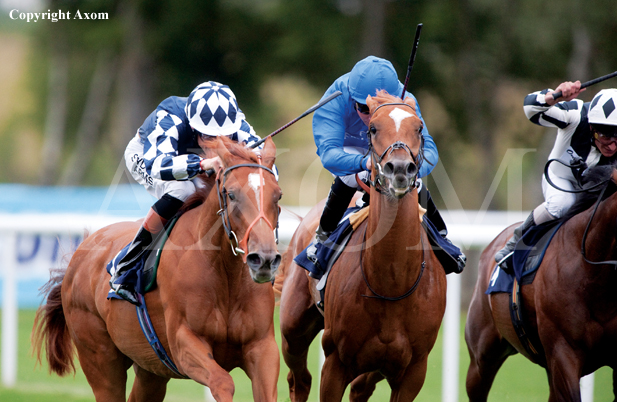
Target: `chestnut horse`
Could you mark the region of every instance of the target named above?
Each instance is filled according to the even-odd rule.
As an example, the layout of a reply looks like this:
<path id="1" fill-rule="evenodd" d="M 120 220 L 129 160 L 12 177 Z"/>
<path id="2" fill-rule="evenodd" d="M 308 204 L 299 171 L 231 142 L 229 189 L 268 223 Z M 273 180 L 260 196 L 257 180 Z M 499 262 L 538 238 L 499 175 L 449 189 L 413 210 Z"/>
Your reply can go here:
<path id="1" fill-rule="evenodd" d="M 577 214 L 562 225 L 554 236 L 532 283 L 521 286 L 520 300 L 527 333 L 536 343 L 537 356 L 530 355 L 517 336 L 510 318 L 508 293 L 485 294 L 495 263 L 494 254 L 504 246 L 516 225 L 512 225 L 497 236 L 482 253 L 479 264 L 479 274 L 467 318 L 465 335 L 471 359 L 466 384 L 469 400 L 473 402 L 486 401 L 492 384 L 497 372 L 507 357 L 518 352 L 546 369 L 550 386 L 549 402 L 564 401 L 581 402 L 579 379 L 603 366 L 617 367 L 617 274 L 615 267 L 617 256 L 617 194 L 613 194 L 599 204 L 594 217 L 594 207 Z M 585 232 L 585 256 L 581 251 Z M 617 175 L 613 169 L 613 182 Z"/>
<path id="2" fill-rule="evenodd" d="M 178 220 L 161 254 L 156 288 L 144 296 L 157 335 L 180 374 L 209 387 L 216 401 L 233 401 L 234 383 L 228 371 L 241 367 L 251 380 L 255 401 L 276 402 L 279 367 L 279 351 L 275 341 L 273 320 L 274 296 L 271 284 L 281 260 L 277 250 L 274 232 L 277 223 L 281 191 L 271 170 L 276 151 L 271 139 L 266 142 L 261 158 L 241 145 L 220 138 L 201 143 L 207 157 L 219 154 L 225 167 L 214 177 L 204 179 L 208 188 L 199 189 L 185 204 L 191 206 Z M 135 378 L 129 401 L 163 401 L 169 378 L 179 378 L 159 360 L 140 329 L 134 306 L 122 300 L 107 299 L 110 278 L 104 266 L 132 239 L 140 224 L 125 222 L 108 226 L 87 237 L 74 254 L 66 270 L 51 280 L 47 303 L 39 309 L 33 337 L 40 360 L 41 347 L 44 342 L 50 370 L 62 375 L 74 370 L 72 351 L 76 348 L 80 364 L 98 402 L 125 401 L 127 369 L 134 366 Z"/>
<path id="3" fill-rule="evenodd" d="M 307 401 L 312 377 L 307 368 L 307 353 L 310 344 L 320 330 L 324 329 L 322 340 L 325 358 L 321 376 L 320 402 L 341 401 L 346 388 L 352 381 L 352 400 L 367 400 L 374 388 L 374 384 L 385 377 L 392 388 L 391 401 L 412 401 L 424 383 L 428 355 L 435 342 L 445 309 L 446 281 L 445 272 L 433 252 L 420 222 L 416 179 L 422 158 L 422 121 L 416 116 L 414 100 L 407 98 L 405 102 L 380 90 L 376 97 L 367 97 L 367 103 L 370 108 L 369 139 L 373 165 L 368 218 L 355 231 L 347 247 L 331 270 L 325 290 L 324 316 L 320 313 L 311 294 L 316 286 L 305 270 L 294 263 L 292 258 L 305 248 L 311 240 L 318 224 L 323 202 L 312 209 L 295 232 L 284 260 L 277 284 L 282 284 L 280 310 L 283 356 L 290 369 L 288 380 L 292 402 Z"/>

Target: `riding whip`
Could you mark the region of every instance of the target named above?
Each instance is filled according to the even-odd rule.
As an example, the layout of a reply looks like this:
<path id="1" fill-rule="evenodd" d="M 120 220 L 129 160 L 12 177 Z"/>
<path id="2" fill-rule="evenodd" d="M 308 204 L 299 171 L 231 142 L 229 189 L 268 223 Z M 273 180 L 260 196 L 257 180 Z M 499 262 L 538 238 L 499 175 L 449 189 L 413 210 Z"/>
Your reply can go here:
<path id="1" fill-rule="evenodd" d="M 407 69 L 407 72 L 401 97 L 404 101 L 404 96 L 407 88 L 410 76 L 411 71 L 412 71 L 419 42 L 420 35 L 423 24 L 421 23 L 417 25 L 415 38 Z"/>
<path id="2" fill-rule="evenodd" d="M 606 80 L 613 77 L 617 76 L 617 71 L 614 72 L 600 77 L 599 77 L 581 84 L 581 89 L 585 88 L 589 86 L 593 85 Z M 561 91 L 557 91 L 552 94 L 555 100 L 561 97 L 562 96 L 562 92 Z"/>
<path id="3" fill-rule="evenodd" d="M 249 146 L 251 148 L 255 148 L 263 143 L 266 139 L 274 136 L 304 117 L 313 112 L 317 109 L 321 107 L 335 98 L 341 95 L 343 93 L 340 91 L 336 91 L 307 110 L 298 117 L 281 127 L 267 136 Z"/>

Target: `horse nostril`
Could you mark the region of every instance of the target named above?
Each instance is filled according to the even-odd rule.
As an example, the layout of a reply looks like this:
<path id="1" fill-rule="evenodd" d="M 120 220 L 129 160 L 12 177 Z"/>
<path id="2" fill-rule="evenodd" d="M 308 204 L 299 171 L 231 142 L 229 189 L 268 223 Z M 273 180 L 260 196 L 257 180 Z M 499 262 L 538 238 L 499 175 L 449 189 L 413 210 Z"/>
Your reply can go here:
<path id="1" fill-rule="evenodd" d="M 411 162 L 407 165 L 407 170 L 406 168 L 407 175 L 411 176 L 415 174 L 417 171 L 417 167 L 415 163 Z"/>
<path id="2" fill-rule="evenodd" d="M 247 263 L 251 269 L 259 269 L 263 264 L 263 260 L 261 256 L 257 253 L 250 253 L 247 257 Z"/>
<path id="3" fill-rule="evenodd" d="M 280 254 L 277 253 L 271 264 L 271 268 L 273 269 L 277 269 L 280 264 L 282 259 Z"/>
<path id="4" fill-rule="evenodd" d="M 394 165 L 392 162 L 388 162 L 384 165 L 383 172 L 386 175 L 392 175 L 394 171 Z"/>

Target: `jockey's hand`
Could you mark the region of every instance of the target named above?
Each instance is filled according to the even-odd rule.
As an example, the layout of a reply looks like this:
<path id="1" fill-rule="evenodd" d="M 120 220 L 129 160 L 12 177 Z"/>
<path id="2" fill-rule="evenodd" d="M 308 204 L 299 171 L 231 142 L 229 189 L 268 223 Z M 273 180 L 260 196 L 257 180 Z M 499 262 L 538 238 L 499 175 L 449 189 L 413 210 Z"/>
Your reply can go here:
<path id="1" fill-rule="evenodd" d="M 581 85 L 580 81 L 573 82 L 567 81 L 560 84 L 554 91 L 550 92 L 545 95 L 545 102 L 549 105 L 553 105 L 560 101 L 569 101 L 577 97 L 582 92 L 586 90 L 585 88 L 581 89 L 580 87 Z M 556 100 L 552 98 L 553 93 L 558 91 L 562 91 L 562 96 Z"/>
<path id="2" fill-rule="evenodd" d="M 217 156 L 215 157 L 201 160 L 200 165 L 201 170 L 203 171 L 209 176 L 213 173 L 217 172 L 223 167 L 223 163 L 220 158 L 220 157 Z"/>
<path id="3" fill-rule="evenodd" d="M 366 170 L 370 172 L 372 169 L 372 158 L 369 157 L 366 164 L 367 168 L 368 169 Z"/>

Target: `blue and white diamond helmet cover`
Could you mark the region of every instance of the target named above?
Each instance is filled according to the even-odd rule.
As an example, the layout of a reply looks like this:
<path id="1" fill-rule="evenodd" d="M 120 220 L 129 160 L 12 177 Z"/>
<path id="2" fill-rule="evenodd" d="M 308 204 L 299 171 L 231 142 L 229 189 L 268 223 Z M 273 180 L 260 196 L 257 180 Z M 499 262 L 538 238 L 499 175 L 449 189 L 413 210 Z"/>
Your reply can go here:
<path id="1" fill-rule="evenodd" d="M 369 56 L 360 61 L 354 66 L 349 75 L 348 87 L 351 97 L 356 101 L 362 104 L 366 104 L 366 99 L 368 95 L 375 96 L 377 91 L 381 89 L 385 90 L 390 94 L 396 96 L 400 96 L 398 92 L 399 86 L 399 82 L 397 74 L 392 64 L 387 60 L 373 56 Z"/>
<path id="2" fill-rule="evenodd" d="M 199 85 L 192 91 L 187 100 L 185 111 L 189 121 L 190 126 L 195 130 L 203 134 L 213 136 L 227 136 L 236 133 L 240 128 L 242 120 L 235 95 L 227 85 L 212 81 L 208 81 Z"/>
<path id="3" fill-rule="evenodd" d="M 591 102 L 588 117 L 589 122 L 592 124 L 597 124 L 617 126 L 617 89 L 603 89 L 596 94 Z"/>

